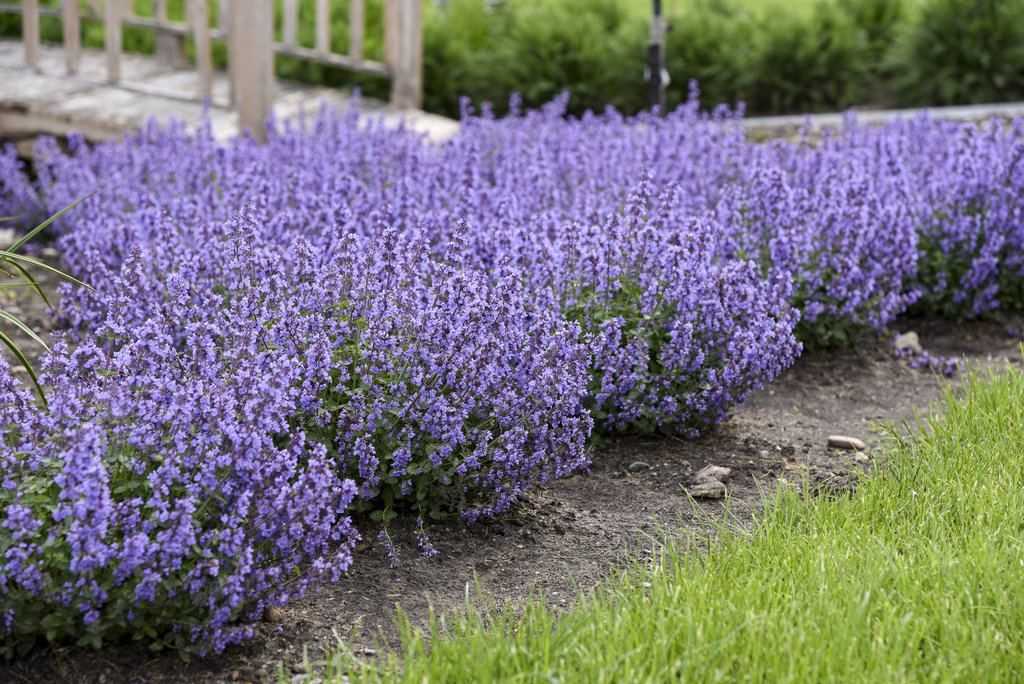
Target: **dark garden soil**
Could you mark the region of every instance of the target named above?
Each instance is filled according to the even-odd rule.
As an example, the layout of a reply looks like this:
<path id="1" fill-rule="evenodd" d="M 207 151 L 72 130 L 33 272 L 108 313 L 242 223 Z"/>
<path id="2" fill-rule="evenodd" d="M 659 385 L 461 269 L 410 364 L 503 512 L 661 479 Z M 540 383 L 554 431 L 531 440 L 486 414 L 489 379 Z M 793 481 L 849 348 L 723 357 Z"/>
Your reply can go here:
<path id="1" fill-rule="evenodd" d="M 861 456 L 826 446 L 829 434 L 862 438 L 873 451 L 883 442 L 882 422 L 913 420 L 915 405 L 926 415 L 931 404 L 941 398 L 942 384 L 929 370 L 914 370 L 895 356 L 888 341 L 866 339 L 853 351 L 807 352 L 783 376 L 758 393 L 713 432 L 692 442 L 671 437 L 617 438 L 595 453 L 590 471 L 531 490 L 509 514 L 467 527 L 456 521 L 428 529 L 439 554 L 429 559 L 418 554 L 411 524 L 394 521 L 392 529 L 402 566 L 391 570 L 382 544 L 374 540 L 379 528 L 365 519 L 357 522 L 364 537 L 349 573 L 339 582 L 282 609 L 258 623 L 256 637 L 218 657 L 185 663 L 176 654 L 151 653 L 134 645 L 114 646 L 95 651 L 72 648 L 41 648 L 11 663 L 0 663 L 0 681 L 77 682 L 169 681 L 174 682 L 259 681 L 275 678 L 280 662 L 288 678 L 299 672 L 304 647 L 316 661 L 324 643 L 345 639 L 359 658 L 373 659 L 387 644 L 396 645 L 395 606 L 399 604 L 415 623 L 424 624 L 430 604 L 441 611 L 455 609 L 476 595 L 475 581 L 498 602 L 520 605 L 533 593 L 542 591 L 551 604 L 568 607 L 575 601 L 574 583 L 585 590 L 595 587 L 615 564 L 629 554 L 649 554 L 662 532 L 673 538 L 701 531 L 705 514 L 720 520 L 727 506 L 742 524 L 759 505 L 760 493 L 781 480 L 849 491 L 856 479 L 849 471 L 871 465 Z M 923 346 L 934 354 L 966 357 L 986 368 L 1021 367 L 1020 341 L 995 323 L 954 324 L 905 319 L 895 327 L 919 332 Z M 728 499 L 690 501 L 684 489 L 707 464 L 731 468 Z M 44 307 L 25 293 L 16 306 L 29 325 L 47 325 Z"/>

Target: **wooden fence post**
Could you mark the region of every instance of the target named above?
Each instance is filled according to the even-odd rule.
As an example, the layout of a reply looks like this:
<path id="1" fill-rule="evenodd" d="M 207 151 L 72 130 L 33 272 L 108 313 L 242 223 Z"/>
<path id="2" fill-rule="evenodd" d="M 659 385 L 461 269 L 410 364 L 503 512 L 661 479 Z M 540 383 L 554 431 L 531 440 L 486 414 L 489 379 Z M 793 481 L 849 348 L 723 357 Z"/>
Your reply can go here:
<path id="1" fill-rule="evenodd" d="M 393 16 L 395 23 L 393 29 L 389 29 L 386 41 L 392 41 L 385 47 L 393 61 L 388 64 L 392 71 L 391 105 L 402 108 L 418 108 L 422 105 L 423 66 L 422 6 L 421 0 L 394 0 L 389 19 Z"/>
<path id="2" fill-rule="evenodd" d="M 315 13 L 315 48 L 318 53 L 322 55 L 328 54 L 331 50 L 331 9 L 329 0 L 316 0 Z"/>
<path id="3" fill-rule="evenodd" d="M 154 0 L 154 14 L 158 25 L 155 35 L 155 57 L 162 62 L 177 67 L 186 64 L 185 37 L 175 32 L 166 30 L 163 26 L 168 22 L 167 4 L 169 0 Z"/>
<path id="4" fill-rule="evenodd" d="M 384 48 L 384 61 L 388 68 L 393 70 L 398 58 L 398 2 L 401 0 L 385 0 L 384 13 L 384 28 L 383 32 Z"/>
<path id="5" fill-rule="evenodd" d="M 67 72 L 72 75 L 77 74 L 79 69 L 81 50 L 81 36 L 80 9 L 77 1 L 65 0 L 62 11 L 63 37 Z"/>
<path id="6" fill-rule="evenodd" d="M 35 70 L 39 71 L 40 39 L 39 6 L 38 0 L 24 0 L 22 7 L 22 28 L 26 62 Z"/>
<path id="7" fill-rule="evenodd" d="M 212 99 L 213 68 L 209 9 L 207 0 L 188 0 L 186 10 L 193 37 L 197 72 L 199 76 L 201 92 L 206 99 Z"/>
<path id="8" fill-rule="evenodd" d="M 117 84 L 120 80 L 120 58 L 122 50 L 122 29 L 121 24 L 123 0 L 106 0 L 105 7 L 105 44 L 108 78 L 109 82 Z"/>
<path id="9" fill-rule="evenodd" d="M 228 63 L 227 67 L 229 84 L 233 84 L 235 79 L 234 74 L 234 64 L 230 56 L 231 17 L 234 5 L 238 4 L 232 0 L 220 0 L 218 7 L 218 27 L 222 35 L 228 43 L 229 47 Z M 229 105 L 232 107 L 236 106 L 234 89 L 232 85 L 229 89 Z"/>
<path id="10" fill-rule="evenodd" d="M 229 59 L 231 78 L 232 99 L 239 111 L 239 125 L 241 129 L 249 128 L 259 141 L 266 141 L 266 119 L 272 107 L 274 90 L 274 9 L 273 0 L 246 0 L 246 2 L 232 2 L 230 14 Z"/>
<path id="11" fill-rule="evenodd" d="M 357 61 L 363 59 L 365 17 L 364 4 L 363 0 L 350 0 L 349 9 L 349 54 L 350 58 Z"/>
<path id="12" fill-rule="evenodd" d="M 299 4 L 298 0 L 284 0 L 282 10 L 283 14 L 282 21 L 282 44 L 288 47 L 295 47 L 298 43 L 298 16 Z"/>

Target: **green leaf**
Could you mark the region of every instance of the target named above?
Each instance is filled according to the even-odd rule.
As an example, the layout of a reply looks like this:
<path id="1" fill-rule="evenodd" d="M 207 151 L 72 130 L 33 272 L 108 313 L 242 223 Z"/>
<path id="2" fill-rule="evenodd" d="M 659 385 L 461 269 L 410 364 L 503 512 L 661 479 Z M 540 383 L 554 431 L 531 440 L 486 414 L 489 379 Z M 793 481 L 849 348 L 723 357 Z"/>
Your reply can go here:
<path id="1" fill-rule="evenodd" d="M 7 346 L 23 365 L 28 373 L 36 389 L 44 408 L 48 411 L 48 404 L 42 387 L 35 372 L 27 358 L 21 350 L 7 334 L 0 330 L 0 341 Z M 4 312 L 0 311 L 0 314 L 9 315 Z"/>
<path id="2" fill-rule="evenodd" d="M 41 297 L 48 307 L 53 308 L 44 292 L 28 271 L 22 266 L 15 262 L 11 262 L 12 266 L 19 271 L 25 282 L 5 285 L 4 287 L 29 286 Z M 8 253 L 0 249 L 0 254 L 6 254 Z"/>
<path id="3" fill-rule="evenodd" d="M 12 260 L 11 264 L 27 275 L 23 269 L 14 262 L 14 260 L 26 263 L 42 269 L 92 291 L 97 292 L 94 288 L 68 274 L 67 274 L 36 259 L 24 255 L 16 254 L 9 250 L 0 250 L 0 263 L 3 263 L 7 260 Z"/>
<path id="4" fill-rule="evenodd" d="M 0 309 L 0 317 L 12 323 L 20 329 L 45 349 L 49 351 L 48 345 L 33 331 L 13 315 Z"/>
<path id="5" fill-rule="evenodd" d="M 31 230 L 19 240 L 9 247 L 8 252 L 14 252 L 51 224 L 58 218 L 77 205 L 96 194 L 95 191 L 68 206 Z M 0 254 L 0 264 L 4 263 L 5 257 Z"/>

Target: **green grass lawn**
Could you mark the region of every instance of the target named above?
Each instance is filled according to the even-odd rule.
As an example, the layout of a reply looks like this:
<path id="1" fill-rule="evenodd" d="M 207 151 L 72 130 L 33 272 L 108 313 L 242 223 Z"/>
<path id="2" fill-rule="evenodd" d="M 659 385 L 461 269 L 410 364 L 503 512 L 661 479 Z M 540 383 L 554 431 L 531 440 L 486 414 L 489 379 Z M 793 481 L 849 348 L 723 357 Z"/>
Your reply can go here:
<path id="1" fill-rule="evenodd" d="M 853 497 L 827 497 L 781 489 L 768 496 L 764 515 L 746 529 L 718 524 L 706 538 L 681 548 L 667 547 L 655 563 L 639 558 L 625 572 L 616 572 L 603 591 L 580 596 L 576 609 L 562 615 L 539 599 L 523 611 L 504 610 L 434 618 L 427 634 L 405 624 L 402 650 L 377 669 L 355 665 L 339 650 L 323 670 L 329 680 L 346 671 L 353 681 L 508 682 L 823 681 L 1021 681 L 1024 670 L 1024 376 L 1010 369 L 997 376 L 968 376 L 961 399 L 947 394 L 944 414 L 915 426 L 913 437 L 905 430 L 892 430 L 892 452 L 862 481 Z"/>

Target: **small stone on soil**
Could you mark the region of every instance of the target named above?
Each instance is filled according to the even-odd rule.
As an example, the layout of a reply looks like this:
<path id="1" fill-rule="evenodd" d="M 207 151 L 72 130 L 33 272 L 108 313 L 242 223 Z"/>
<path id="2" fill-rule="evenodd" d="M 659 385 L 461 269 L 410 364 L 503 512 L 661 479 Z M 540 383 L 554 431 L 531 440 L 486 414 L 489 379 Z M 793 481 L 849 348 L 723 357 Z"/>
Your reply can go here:
<path id="1" fill-rule="evenodd" d="M 650 465 L 644 462 L 640 461 L 636 461 L 629 465 L 628 470 L 633 473 L 642 471 L 650 469 L 651 467 Z"/>
<path id="2" fill-rule="evenodd" d="M 262 618 L 264 622 L 273 623 L 281 622 L 283 619 L 283 613 L 280 607 L 271 605 L 270 606 L 266 606 L 263 612 Z"/>
<path id="3" fill-rule="evenodd" d="M 0 229 L 0 249 L 6 249 L 15 243 L 18 238 L 16 231 L 11 228 Z"/>
<path id="4" fill-rule="evenodd" d="M 920 343 L 918 333 L 911 331 L 900 335 L 895 340 L 894 345 L 897 350 L 907 350 L 915 354 L 919 354 L 923 353 L 923 348 Z"/>
<path id="5" fill-rule="evenodd" d="M 694 484 L 699 484 L 716 481 L 725 483 L 731 474 L 731 468 L 729 468 L 713 465 L 707 465 L 695 474 L 694 479 Z"/>
<path id="6" fill-rule="evenodd" d="M 828 436 L 827 444 L 831 448 L 843 449 L 861 451 L 866 450 L 866 445 L 862 440 L 852 437 L 838 435 Z"/>
<path id="7" fill-rule="evenodd" d="M 718 499 L 722 498 L 726 495 L 727 489 L 724 483 L 714 480 L 698 484 L 691 488 L 690 493 L 693 498 L 703 498 Z"/>

